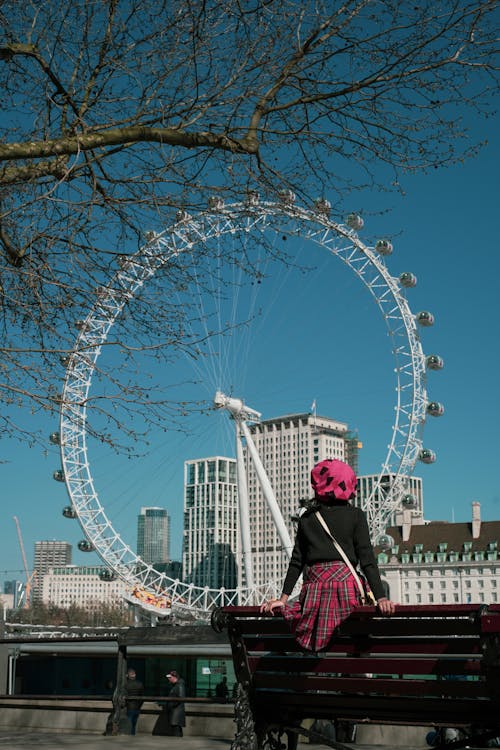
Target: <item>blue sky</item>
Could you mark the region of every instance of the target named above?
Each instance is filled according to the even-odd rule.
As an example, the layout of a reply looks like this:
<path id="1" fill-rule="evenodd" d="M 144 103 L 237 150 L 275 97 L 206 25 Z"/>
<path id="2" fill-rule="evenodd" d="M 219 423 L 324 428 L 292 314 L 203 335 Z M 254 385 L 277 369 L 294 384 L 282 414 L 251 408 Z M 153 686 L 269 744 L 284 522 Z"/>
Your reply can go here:
<path id="1" fill-rule="evenodd" d="M 386 262 L 394 277 L 407 270 L 417 274 L 418 286 L 407 294 L 412 311 L 429 310 L 435 315 L 435 327 L 421 331 L 424 351 L 444 357 L 445 370 L 428 375 L 429 398 L 442 402 L 446 410 L 442 418 L 427 421 L 423 443 L 437 452 L 437 462 L 433 466 L 418 465 L 415 473 L 423 477 L 425 517 L 430 520 L 469 521 L 472 501 L 480 501 L 483 520 L 500 519 L 500 492 L 497 467 L 499 448 L 500 401 L 497 384 L 500 362 L 498 281 L 500 277 L 498 214 L 498 183 L 499 147 L 493 120 L 477 124 L 476 137 L 491 139 L 476 159 L 449 169 L 403 179 L 405 197 L 366 193 L 345 209 L 362 210 L 366 224 L 359 236 L 368 242 L 379 237 L 393 236 L 394 253 Z M 261 309 L 253 339 L 241 334 L 248 346 L 245 356 L 240 353 L 233 391 L 268 418 L 284 413 L 307 412 L 316 398 L 318 413 L 345 421 L 358 432 L 364 446 L 360 456 L 361 473 L 376 472 L 385 456 L 391 428 L 394 399 L 393 363 L 382 319 L 365 288 L 337 260 L 320 258 L 314 249 L 301 247 L 300 261 L 318 268 L 307 275 L 278 273 L 263 286 Z M 227 420 L 219 413 L 198 420 L 195 435 L 152 433 L 152 456 L 141 459 L 119 459 L 91 445 L 90 454 L 94 477 L 101 501 L 118 531 L 134 547 L 136 517 L 141 505 L 162 505 L 172 515 L 172 554 L 178 559 L 181 550 L 183 460 L 232 451 Z M 56 449 L 47 442 L 47 450 L 4 439 L 0 471 L 4 512 L 0 529 L 0 568 L 2 579 L 21 577 L 22 562 L 13 516 L 20 520 L 28 561 L 32 565 L 34 542 L 43 539 L 67 540 L 74 545 L 74 562 L 96 563 L 95 555 L 78 553 L 76 545 L 83 535 L 76 522 L 63 519 L 60 509 L 69 502 L 63 485 L 53 482 L 52 473 L 60 464 Z M 58 427 L 50 420 L 42 426 L 47 435 Z M 206 388 L 204 398 L 211 399 L 213 384 Z M 179 377 L 175 367 L 170 378 Z"/>

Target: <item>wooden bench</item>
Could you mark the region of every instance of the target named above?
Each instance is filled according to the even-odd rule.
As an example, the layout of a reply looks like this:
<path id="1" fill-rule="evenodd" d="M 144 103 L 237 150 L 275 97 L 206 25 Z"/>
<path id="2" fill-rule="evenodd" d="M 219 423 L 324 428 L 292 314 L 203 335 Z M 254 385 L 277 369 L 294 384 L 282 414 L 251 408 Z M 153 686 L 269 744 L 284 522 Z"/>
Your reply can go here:
<path id="1" fill-rule="evenodd" d="M 500 735 L 500 605 L 425 605 L 421 606 L 399 606 L 391 618 L 380 616 L 373 606 L 357 608 L 337 630 L 327 649 L 316 654 L 305 652 L 298 647 L 282 614 L 261 614 L 258 607 L 224 607 L 213 613 L 212 626 L 218 633 L 226 629 L 230 640 L 238 688 L 235 708 L 236 736 L 231 750 L 257 750 L 261 748 L 295 748 L 298 734 L 311 734 L 299 726 L 304 719 L 321 719 L 396 725 L 463 728 L 469 738 L 452 746 L 486 746 L 487 740 Z M 338 742 L 320 739 L 335 748 L 345 747 Z"/>

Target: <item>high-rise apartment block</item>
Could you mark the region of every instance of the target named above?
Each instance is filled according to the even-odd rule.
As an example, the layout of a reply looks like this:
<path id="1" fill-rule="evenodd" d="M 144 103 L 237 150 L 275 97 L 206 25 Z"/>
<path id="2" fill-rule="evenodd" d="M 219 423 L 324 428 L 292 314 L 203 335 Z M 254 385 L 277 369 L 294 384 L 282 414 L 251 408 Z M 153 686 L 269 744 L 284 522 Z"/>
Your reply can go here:
<path id="1" fill-rule="evenodd" d="M 360 445 L 357 438 L 350 433 L 346 423 L 309 413 L 286 415 L 251 425 L 250 430 L 258 452 L 275 493 L 276 498 L 292 541 L 295 535 L 294 517 L 297 513 L 301 500 L 311 498 L 310 471 L 317 462 L 328 458 L 346 461 L 356 470 L 358 452 Z M 245 449 L 251 525 L 250 532 L 254 570 L 254 581 L 257 586 L 273 580 L 281 581 L 288 567 L 288 558 L 283 550 L 254 468 Z"/>
<path id="2" fill-rule="evenodd" d="M 137 553 L 144 562 L 154 565 L 168 563 L 170 560 L 170 517 L 168 513 L 164 508 L 158 507 L 142 507 L 138 517 L 137 532 Z"/>
<path id="3" fill-rule="evenodd" d="M 32 588 L 32 602 L 41 601 L 43 594 L 43 580 L 44 576 L 51 568 L 65 566 L 71 564 L 72 560 L 72 547 L 68 542 L 60 541 L 39 541 L 35 543 L 34 558 L 34 569 L 35 573 Z"/>
<path id="4" fill-rule="evenodd" d="M 216 456 L 207 458 L 186 461 L 184 467 L 184 528 L 183 551 L 183 580 L 199 586 L 207 586 L 211 588 L 235 588 L 237 584 L 237 559 L 239 547 L 238 508 L 236 474 L 236 461 L 231 458 Z"/>

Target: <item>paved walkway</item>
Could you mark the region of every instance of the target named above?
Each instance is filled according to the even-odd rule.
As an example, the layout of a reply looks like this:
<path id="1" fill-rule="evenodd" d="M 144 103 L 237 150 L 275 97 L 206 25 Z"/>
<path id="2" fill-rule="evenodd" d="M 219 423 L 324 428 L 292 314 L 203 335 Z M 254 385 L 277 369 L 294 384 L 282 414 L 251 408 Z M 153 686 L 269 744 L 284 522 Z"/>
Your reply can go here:
<path id="1" fill-rule="evenodd" d="M 123 735 L 113 737 L 94 734 L 76 733 L 55 733 L 37 732 L 33 730 L 7 731 L 0 731 L 0 750 L 79 750 L 213 750 L 230 750 L 231 740 L 227 739 L 208 737 L 192 737 L 188 736 L 181 738 L 140 734 L 135 736 Z M 353 750 L 402 750 L 401 746 L 356 744 L 346 745 Z M 298 750 L 326 750 L 326 745 L 303 743 L 299 742 Z M 426 746 L 411 746 L 405 745 L 403 750 L 425 750 Z M 473 748 L 469 750 L 480 750 Z"/>
<path id="2" fill-rule="evenodd" d="M 67 750 L 144 750 L 190 750 L 230 750 L 231 740 L 208 737 L 187 737 L 179 738 L 141 734 L 134 736 L 122 735 L 113 737 L 93 734 L 76 733 L 64 733 L 56 734 L 21 730 L 19 731 L 0 731 L 0 750 Z M 355 744 L 350 746 L 355 750 L 401 750 L 401 748 L 390 748 L 378 745 L 361 745 Z M 299 750 L 324 750 L 328 746 L 316 744 L 299 743 Z M 417 748 L 405 747 L 405 750 L 423 750 L 423 748 Z"/>
<path id="3" fill-rule="evenodd" d="M 143 735 L 139 734 L 135 736 L 121 735 L 115 737 L 90 734 L 57 734 L 25 731 L 13 732 L 2 731 L 0 735 L 0 750 L 7 750 L 80 750 L 133 750 L 177 750 L 230 750 L 231 740 L 202 737 L 186 737 L 180 738 L 161 736 Z M 298 746 L 302 750 L 311 750 L 325 746 L 302 745 Z"/>

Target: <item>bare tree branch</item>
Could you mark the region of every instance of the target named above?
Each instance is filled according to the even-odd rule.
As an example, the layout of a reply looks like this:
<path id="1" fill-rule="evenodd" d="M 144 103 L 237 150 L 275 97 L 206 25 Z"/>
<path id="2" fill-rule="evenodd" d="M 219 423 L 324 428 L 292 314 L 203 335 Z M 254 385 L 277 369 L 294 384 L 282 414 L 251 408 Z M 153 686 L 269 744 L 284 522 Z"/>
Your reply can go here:
<path id="1" fill-rule="evenodd" d="M 174 222 L 178 209 L 195 210 L 215 191 L 228 200 L 239 200 L 251 190 L 273 198 L 286 186 L 310 203 L 329 185 L 340 211 L 353 191 L 397 188 L 405 172 L 448 166 L 475 154 L 480 145 L 469 139 L 466 119 L 491 116 L 498 92 L 496 24 L 498 0 L 427 0 L 413 4 L 392 0 L 349 0 L 333 3 L 322 0 L 272 0 L 172 3 L 167 0 L 76 0 L 70 3 L 4 1 L 0 13 L 0 85 L 2 92 L 2 119 L 0 123 L 0 399 L 6 408 L 0 430 L 14 431 L 19 423 L 9 410 L 21 406 L 56 414 L 63 370 L 59 359 L 74 348 L 76 321 L 83 320 L 98 297 L 96 289 L 113 278 L 120 255 L 129 255 L 144 244 L 144 228 L 160 229 Z M 121 444 L 143 436 L 142 415 L 155 424 L 174 419 L 175 384 L 137 386 L 140 357 L 150 358 L 151 368 L 178 355 L 203 360 L 211 337 L 221 334 L 221 326 L 204 317 L 186 290 L 204 280 L 204 294 L 214 294 L 214 249 L 206 247 L 162 270 L 161 282 L 125 309 L 112 340 L 122 369 L 101 363 L 97 375 L 102 388 L 91 400 L 96 419 L 89 428 L 107 442 Z M 251 285 L 260 271 L 248 254 L 242 258 L 231 255 L 223 263 L 242 267 Z M 269 247 L 272 258 L 290 265 L 284 251 Z"/>

